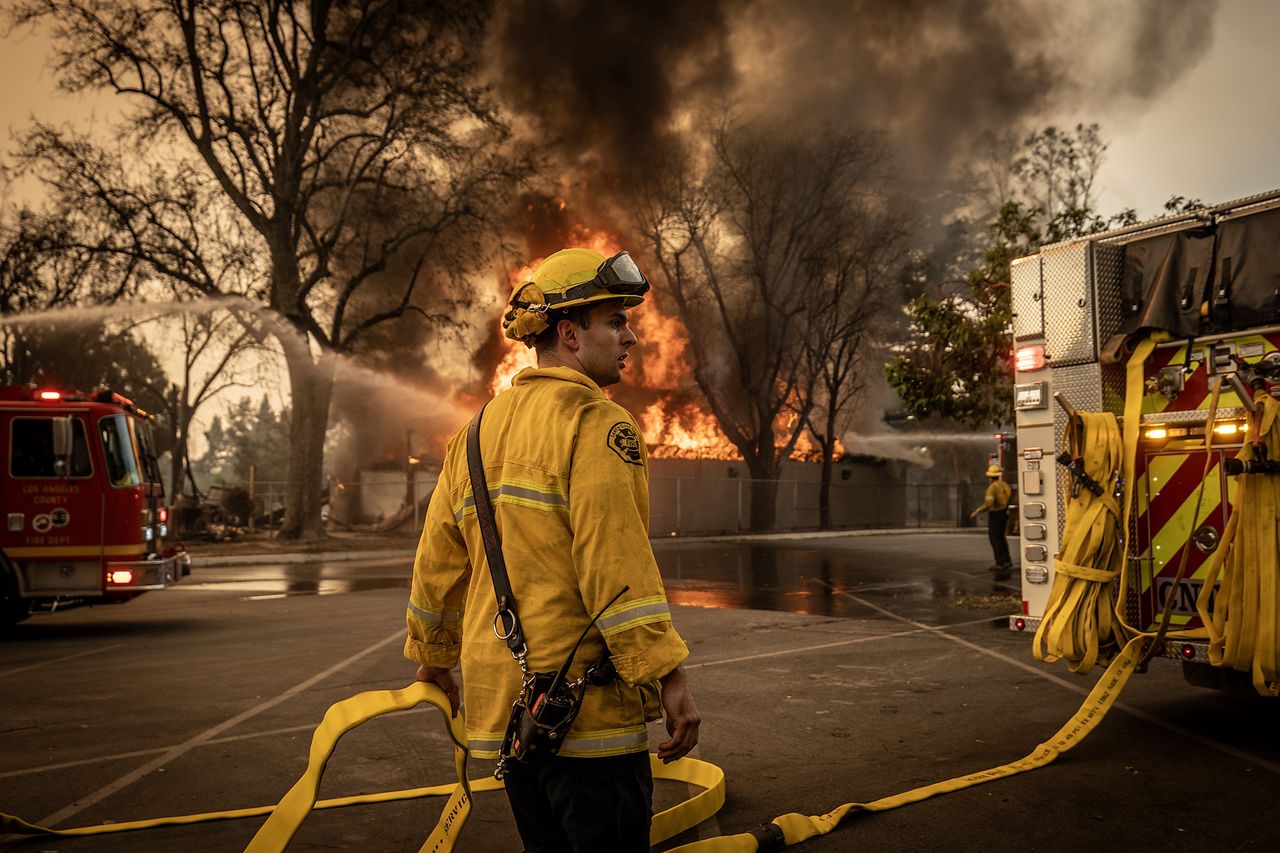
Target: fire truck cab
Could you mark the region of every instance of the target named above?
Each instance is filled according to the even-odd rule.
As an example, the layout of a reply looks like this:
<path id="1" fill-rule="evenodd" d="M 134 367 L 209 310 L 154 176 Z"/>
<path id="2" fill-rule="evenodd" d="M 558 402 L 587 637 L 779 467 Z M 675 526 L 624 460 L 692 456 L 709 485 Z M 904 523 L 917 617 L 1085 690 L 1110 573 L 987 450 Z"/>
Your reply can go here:
<path id="1" fill-rule="evenodd" d="M 1011 264 L 1015 359 L 1016 475 L 1020 496 L 1022 613 L 1009 617 L 1013 630 L 1034 632 L 1048 604 L 1065 516 L 1065 491 L 1073 486 L 1071 475 L 1057 461 L 1069 415 L 1055 394 L 1076 410 L 1124 414 L 1127 395 L 1141 395 L 1141 418 L 1132 485 L 1131 527 L 1126 533 L 1125 623 L 1140 631 L 1155 631 L 1172 596 L 1171 627 L 1192 629 L 1201 626 L 1195 602 L 1226 529 L 1241 474 L 1231 463 L 1240 449 L 1256 392 L 1280 397 L 1280 190 L 1050 246 Z M 1197 682 L 1192 671 L 1210 668 L 1206 642 L 1180 639 L 1163 644 L 1160 653 L 1185 662 L 1189 681 Z M 1126 376 L 1128 346 L 1153 332 L 1164 336 L 1143 363 L 1141 389 Z M 1213 387 L 1220 387 L 1212 437 L 1206 436 Z"/>
<path id="2" fill-rule="evenodd" d="M 180 545 L 166 545 L 168 519 L 151 430 L 151 416 L 120 395 L 104 390 L 89 393 L 0 387 L 0 513 L 5 523 L 0 535 L 0 627 L 26 618 L 32 612 L 70 605 L 127 601 L 143 592 L 165 588 L 189 573 L 189 561 Z"/>

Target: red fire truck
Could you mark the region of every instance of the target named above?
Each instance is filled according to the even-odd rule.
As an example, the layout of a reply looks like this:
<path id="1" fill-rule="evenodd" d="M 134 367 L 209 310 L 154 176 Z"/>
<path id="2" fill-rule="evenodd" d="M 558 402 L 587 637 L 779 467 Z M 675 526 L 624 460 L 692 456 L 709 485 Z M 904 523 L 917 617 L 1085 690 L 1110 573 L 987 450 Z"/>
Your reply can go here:
<path id="1" fill-rule="evenodd" d="M 70 605 L 126 601 L 144 592 L 165 588 L 189 573 L 189 561 L 180 545 L 165 545 L 168 519 L 151 430 L 152 417 L 124 397 L 106 390 L 84 393 L 48 389 L 0 388 L 0 446 L 7 457 L 0 466 L 0 513 L 5 521 L 0 537 L 0 627 L 26 618 L 32 612 Z"/>
<path id="2" fill-rule="evenodd" d="M 1242 475 L 1237 459 L 1258 392 L 1280 397 L 1280 193 L 1276 191 L 1051 246 L 1011 264 L 1016 360 L 1015 389 L 1023 612 L 1009 618 L 1014 630 L 1035 631 L 1050 597 L 1065 514 L 1064 488 L 1073 487 L 1072 473 L 1056 463 L 1071 409 L 1124 414 L 1127 400 L 1141 417 L 1134 467 L 1132 526 L 1127 532 L 1122 621 L 1139 631 L 1156 631 L 1170 601 L 1171 629 L 1201 628 L 1196 601 L 1227 528 Z M 1195 683 L 1224 682 L 1211 670 L 1207 642 L 1180 638 L 1159 648 L 1164 656 L 1182 660 L 1189 680 Z M 1131 382 L 1125 368 L 1133 342 L 1157 333 L 1162 338 L 1142 364 L 1141 382 Z M 1220 386 L 1210 442 L 1207 435 L 1213 388 Z M 1253 523 L 1274 525 L 1276 519 L 1255 519 Z"/>

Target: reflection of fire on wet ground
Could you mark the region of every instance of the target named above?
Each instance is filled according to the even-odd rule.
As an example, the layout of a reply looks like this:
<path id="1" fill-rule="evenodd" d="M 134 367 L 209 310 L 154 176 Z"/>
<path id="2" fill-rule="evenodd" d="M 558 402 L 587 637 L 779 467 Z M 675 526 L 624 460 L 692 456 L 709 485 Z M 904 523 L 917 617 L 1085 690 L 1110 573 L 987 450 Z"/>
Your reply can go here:
<path id="1" fill-rule="evenodd" d="M 671 604 L 721 609 L 751 609 L 837 617 L 867 617 L 869 609 L 857 599 L 871 599 L 889 608 L 933 623 L 955 621 L 956 609 L 987 610 L 1007 614 L 1021 609 L 1007 584 L 1001 583 L 985 570 L 990 557 L 985 536 L 961 534 L 867 537 L 833 547 L 799 547 L 777 544 L 655 542 L 655 552 Z"/>

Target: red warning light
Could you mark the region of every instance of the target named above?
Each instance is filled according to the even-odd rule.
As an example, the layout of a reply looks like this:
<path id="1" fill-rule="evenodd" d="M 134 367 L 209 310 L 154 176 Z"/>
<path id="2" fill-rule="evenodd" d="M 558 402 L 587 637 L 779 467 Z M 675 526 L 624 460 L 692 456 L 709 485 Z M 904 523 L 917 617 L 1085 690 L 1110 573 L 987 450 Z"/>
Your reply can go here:
<path id="1" fill-rule="evenodd" d="M 130 570 L 113 570 L 108 574 L 109 581 L 114 584 L 124 585 L 131 584 L 134 579 L 134 573 Z"/>
<path id="2" fill-rule="evenodd" d="M 1015 369 L 1019 372 L 1030 372 L 1042 369 L 1045 365 L 1045 351 L 1042 344 L 1017 348 L 1015 355 Z"/>
<path id="3" fill-rule="evenodd" d="M 168 508 L 162 507 L 157 510 L 158 516 L 158 521 L 161 523 L 167 523 L 168 519 Z"/>
<path id="4" fill-rule="evenodd" d="M 1024 631 L 1026 627 L 1026 623 L 1024 619 L 1020 618 L 1017 618 L 1013 621 L 1017 631 Z"/>
<path id="5" fill-rule="evenodd" d="M 1181 653 L 1183 657 L 1189 660 L 1195 658 L 1196 651 L 1194 646 L 1190 644 L 1184 644 L 1181 648 Z"/>
<path id="6" fill-rule="evenodd" d="M 61 399 L 61 392 L 57 391 L 47 390 L 39 392 L 39 399 L 49 401 L 55 401 Z"/>

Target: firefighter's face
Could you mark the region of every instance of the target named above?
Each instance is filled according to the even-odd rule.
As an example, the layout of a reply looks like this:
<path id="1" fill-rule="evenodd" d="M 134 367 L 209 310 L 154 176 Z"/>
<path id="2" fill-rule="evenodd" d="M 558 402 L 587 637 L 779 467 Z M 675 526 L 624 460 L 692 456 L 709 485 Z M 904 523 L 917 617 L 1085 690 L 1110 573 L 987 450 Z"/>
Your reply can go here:
<path id="1" fill-rule="evenodd" d="M 618 302 L 605 302 L 595 307 L 586 315 L 587 325 L 583 327 L 575 326 L 574 332 L 578 347 L 576 355 L 584 373 L 602 388 L 620 382 L 630 348 L 636 344 L 637 338 L 627 322 L 627 310 Z"/>

